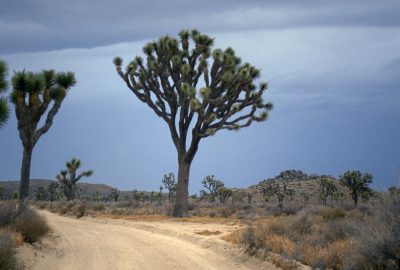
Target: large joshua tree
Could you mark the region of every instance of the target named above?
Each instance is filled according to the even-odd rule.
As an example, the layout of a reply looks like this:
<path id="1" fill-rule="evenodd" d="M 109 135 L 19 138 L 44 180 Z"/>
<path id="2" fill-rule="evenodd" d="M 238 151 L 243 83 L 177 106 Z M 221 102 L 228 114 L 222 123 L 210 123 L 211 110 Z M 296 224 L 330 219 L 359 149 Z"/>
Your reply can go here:
<path id="1" fill-rule="evenodd" d="M 56 176 L 57 180 L 61 183 L 61 187 L 68 201 L 75 200 L 76 183 L 83 177 L 88 177 L 92 175 L 94 171 L 90 170 L 82 172 L 77 176 L 77 171 L 80 167 L 81 165 L 81 161 L 77 159 L 74 158 L 70 161 L 66 162 L 66 164 L 67 170 L 63 170 Z"/>
<path id="2" fill-rule="evenodd" d="M 8 86 L 7 79 L 6 81 L 7 71 L 7 67 L 5 62 L 1 60 L 0 61 L 0 93 L 2 93 L 6 91 Z M 9 110 L 7 104 L 7 99 L 4 97 L 0 97 L 0 128 L 3 126 L 8 118 L 9 114 Z"/>
<path id="3" fill-rule="evenodd" d="M 240 58 L 236 56 L 232 47 L 225 50 L 216 49 L 212 51 L 213 39 L 195 30 L 190 31 L 182 30 L 179 35 L 179 40 L 173 37 L 165 36 L 144 46 L 143 51 L 146 56 L 145 62 L 141 57 L 137 57 L 127 65 L 125 70 L 122 69 L 122 60 L 119 56 L 113 59 L 118 73 L 128 87 L 139 100 L 146 104 L 160 117 L 167 123 L 178 154 L 178 177 L 176 198 L 173 215 L 179 217 L 186 216 L 188 209 L 188 188 L 190 168 L 200 143 L 202 139 L 213 135 L 222 130 L 237 130 L 241 128 L 250 126 L 253 122 L 266 120 L 272 104 L 263 102 L 262 96 L 267 88 L 267 83 L 261 83 L 257 88 L 255 81 L 260 75 L 260 70 L 248 63 L 241 64 Z"/>
<path id="4" fill-rule="evenodd" d="M 76 82 L 73 72 L 65 72 L 58 73 L 53 70 L 46 70 L 41 72 L 37 73 L 23 71 L 15 73 L 12 78 L 13 91 L 11 95 L 11 100 L 15 106 L 15 111 L 18 122 L 18 126 L 19 136 L 22 142 L 23 148 L 23 156 L 21 170 L 21 177 L 19 198 L 20 202 L 20 206 L 22 206 L 29 193 L 29 187 L 31 160 L 32 154 L 34 147 L 43 134 L 49 130 L 53 123 L 54 118 L 58 111 L 68 91 Z M 39 122 L 46 113 L 46 116 L 43 124 L 38 128 Z"/>

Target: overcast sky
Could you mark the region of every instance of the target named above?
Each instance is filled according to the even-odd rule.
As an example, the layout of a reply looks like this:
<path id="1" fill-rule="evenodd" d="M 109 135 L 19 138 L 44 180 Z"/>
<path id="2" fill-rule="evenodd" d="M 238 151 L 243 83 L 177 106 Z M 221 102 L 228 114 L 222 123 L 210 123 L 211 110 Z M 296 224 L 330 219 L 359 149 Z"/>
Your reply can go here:
<path id="1" fill-rule="evenodd" d="M 270 87 L 264 98 L 276 105 L 267 122 L 257 123 L 239 132 L 221 132 L 202 141 L 192 167 L 190 190 L 196 193 L 201 187 L 200 181 L 207 175 L 214 174 L 229 186 L 247 186 L 273 176 L 286 169 L 300 169 L 307 173 L 329 174 L 337 176 L 348 170 L 357 169 L 375 175 L 375 188 L 384 189 L 393 184 L 399 185 L 400 165 L 400 45 L 400 1 L 321 1 L 224 1 L 134 1 L 74 0 L 70 1 L 30 0 L 2 0 L 0 6 L 0 58 L 6 60 L 11 71 L 23 69 L 37 71 L 51 68 L 61 71 L 75 71 L 78 83 L 66 98 L 49 132 L 41 138 L 34 151 L 31 172 L 31 178 L 53 178 L 63 167 L 66 160 L 76 156 L 82 160 L 84 169 L 93 169 L 96 173 L 85 182 L 105 183 L 123 189 L 158 189 L 163 174 L 177 171 L 176 151 L 170 138 L 167 126 L 144 104 L 139 103 L 116 74 L 112 59 L 118 55 L 129 61 L 136 55 L 142 54 L 142 45 L 165 34 L 176 35 L 180 29 L 194 27 L 215 38 L 215 48 L 225 48 L 231 46 L 244 61 L 250 62 L 262 70 L 261 79 L 269 82 Z M 0 132 L 0 180 L 19 179 L 22 151 L 14 117 Z"/>

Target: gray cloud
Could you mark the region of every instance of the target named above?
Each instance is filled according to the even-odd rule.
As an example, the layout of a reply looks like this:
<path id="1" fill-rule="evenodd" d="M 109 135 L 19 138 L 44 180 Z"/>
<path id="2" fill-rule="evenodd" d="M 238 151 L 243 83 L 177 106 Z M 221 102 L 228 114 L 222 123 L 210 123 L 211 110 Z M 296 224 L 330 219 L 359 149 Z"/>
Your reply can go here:
<path id="1" fill-rule="evenodd" d="M 151 39 L 166 33 L 175 34 L 179 29 L 187 27 L 195 27 L 206 32 L 220 32 L 238 30 L 274 29 L 323 26 L 359 26 L 364 27 L 376 26 L 383 27 L 400 26 L 400 18 L 398 14 L 400 3 L 395 0 L 382 1 L 372 0 L 330 1 L 315 0 L 307 1 L 230 1 L 226 0 L 214 1 L 208 0 L 186 1 L 178 0 L 153 2 L 149 1 L 130 1 L 126 0 L 114 1 L 74 0 L 70 1 L 28 0 L 3 0 L 1 5 L 0 18 L 0 53 L 43 51 L 67 48 L 87 48 L 129 41 L 135 41 L 143 39 Z"/>

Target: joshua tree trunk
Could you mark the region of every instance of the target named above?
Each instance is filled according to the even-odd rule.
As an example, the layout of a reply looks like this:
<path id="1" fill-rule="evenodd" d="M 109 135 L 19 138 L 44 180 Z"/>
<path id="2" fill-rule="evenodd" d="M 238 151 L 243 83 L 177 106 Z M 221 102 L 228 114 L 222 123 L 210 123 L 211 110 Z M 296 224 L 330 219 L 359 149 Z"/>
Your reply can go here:
<path id="1" fill-rule="evenodd" d="M 354 203 L 354 208 L 357 208 L 358 204 L 358 195 L 355 191 L 352 195 Z"/>
<path id="2" fill-rule="evenodd" d="M 187 158 L 179 158 L 178 179 L 177 183 L 176 198 L 174 207 L 174 211 L 173 215 L 176 217 L 184 217 L 188 215 L 188 187 L 191 161 L 188 161 Z"/>
<path id="3" fill-rule="evenodd" d="M 323 197 L 322 200 L 322 205 L 325 206 L 327 205 L 327 198 Z"/>
<path id="4" fill-rule="evenodd" d="M 24 146 L 23 156 L 21 170 L 21 178 L 19 196 L 19 200 L 20 206 L 23 206 L 25 202 L 29 195 L 29 186 L 30 174 L 31 160 L 33 149 L 33 147 L 28 147 Z"/>
<path id="5" fill-rule="evenodd" d="M 64 192 L 67 199 L 67 201 L 71 201 L 74 200 L 74 186 L 71 184 L 67 184 L 65 187 Z"/>

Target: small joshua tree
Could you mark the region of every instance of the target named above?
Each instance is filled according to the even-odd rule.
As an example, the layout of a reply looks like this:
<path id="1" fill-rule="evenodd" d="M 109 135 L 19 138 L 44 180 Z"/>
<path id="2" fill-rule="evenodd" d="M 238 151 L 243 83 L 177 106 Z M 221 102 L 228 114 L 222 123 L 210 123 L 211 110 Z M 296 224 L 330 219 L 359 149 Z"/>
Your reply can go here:
<path id="1" fill-rule="evenodd" d="M 246 190 L 245 194 L 247 198 L 247 203 L 250 204 L 252 203 L 253 193 L 252 191 Z"/>
<path id="2" fill-rule="evenodd" d="M 120 192 L 116 189 L 112 189 L 110 195 L 111 200 L 114 200 L 116 202 L 118 201 L 120 194 Z"/>
<path id="3" fill-rule="evenodd" d="M 57 182 L 53 182 L 49 184 L 47 188 L 48 198 L 51 202 L 56 201 L 59 195 L 58 188 L 59 190 L 59 184 Z"/>
<path id="4" fill-rule="evenodd" d="M 203 179 L 202 183 L 204 188 L 205 188 L 209 191 L 210 197 L 210 202 L 215 202 L 215 199 L 220 189 L 224 187 L 224 183 L 220 180 L 216 179 L 214 175 L 210 175 L 212 176 L 206 176 L 205 179 Z"/>
<path id="5" fill-rule="evenodd" d="M 100 192 L 97 191 L 91 195 L 92 201 L 98 202 L 99 200 L 100 202 Z"/>
<path id="6" fill-rule="evenodd" d="M 243 197 L 244 199 L 247 195 L 245 191 L 241 190 L 237 190 L 233 191 L 232 189 L 231 201 L 234 203 L 243 202 Z"/>
<path id="7" fill-rule="evenodd" d="M 333 197 L 334 193 L 337 192 L 337 188 L 333 180 L 326 178 L 321 178 L 319 181 L 319 190 L 320 196 L 322 200 L 322 204 L 325 205 L 327 204 L 327 199 L 329 196 Z"/>
<path id="8" fill-rule="evenodd" d="M 29 187 L 31 160 L 33 150 L 40 137 L 48 131 L 52 125 L 55 116 L 59 110 L 63 101 L 67 94 L 69 89 L 76 83 L 75 77 L 72 72 L 62 73 L 57 73 L 53 70 L 46 70 L 40 73 L 26 72 L 16 72 L 12 78 L 13 91 L 11 94 L 11 101 L 14 103 L 16 116 L 18 123 L 19 136 L 22 142 L 23 148 L 23 156 L 21 170 L 21 177 L 19 197 L 21 208 L 24 204 L 24 200 L 29 196 Z M 47 111 L 47 115 L 43 125 L 39 129 L 38 126 L 42 117 Z"/>
<path id="9" fill-rule="evenodd" d="M 210 194 L 207 192 L 203 190 L 200 190 L 200 194 L 199 199 L 201 201 L 206 201 L 210 199 Z"/>
<path id="10" fill-rule="evenodd" d="M 42 201 L 47 200 L 48 196 L 47 192 L 45 188 L 46 187 L 40 186 L 35 190 L 35 200 L 40 201 Z"/>
<path id="11" fill-rule="evenodd" d="M 4 97 L 0 97 L 0 128 L 4 125 L 7 120 L 9 116 L 9 110 L 7 104 L 7 99 Z M 8 84 L 6 80 L 7 74 L 7 67 L 5 62 L 1 60 L 0 61 L 0 94 L 6 91 L 8 87 Z"/>
<path id="12" fill-rule="evenodd" d="M 81 161 L 77 159 L 73 158 L 71 161 L 67 162 L 66 163 L 67 170 L 62 170 L 58 176 L 56 177 L 62 186 L 61 187 L 68 201 L 74 200 L 75 198 L 75 193 L 77 189 L 76 184 L 82 177 L 88 177 L 92 175 L 93 171 L 91 170 L 85 171 L 79 174 L 78 176 L 76 175 L 77 171 L 81 165 Z"/>
<path id="13" fill-rule="evenodd" d="M 218 190 L 217 196 L 220 202 L 221 203 L 225 205 L 229 198 L 232 197 L 233 193 L 233 191 L 232 190 L 228 188 L 223 187 Z"/>
<path id="14" fill-rule="evenodd" d="M 262 183 L 261 190 L 263 197 L 264 201 L 267 203 L 269 202 L 271 198 L 274 194 L 275 186 L 273 181 L 265 181 Z"/>
<path id="15" fill-rule="evenodd" d="M 338 190 L 337 191 L 333 193 L 332 197 L 336 202 L 337 205 L 339 205 L 339 202 L 342 198 L 343 200 L 344 194 L 344 193 Z"/>
<path id="16" fill-rule="evenodd" d="M 274 193 L 276 196 L 278 200 L 278 204 L 282 209 L 283 205 L 283 201 L 286 195 L 288 195 L 287 183 L 284 181 L 280 182 L 276 182 L 274 188 Z"/>
<path id="17" fill-rule="evenodd" d="M 168 173 L 170 174 L 165 174 L 162 180 L 162 182 L 164 185 L 164 186 L 168 191 L 168 198 L 170 203 L 174 202 L 173 201 L 173 197 L 176 191 L 176 184 L 175 177 L 173 173 Z"/>
<path id="18" fill-rule="evenodd" d="M 266 181 L 264 184 L 262 189 L 264 198 L 265 198 L 268 202 L 271 196 L 276 196 L 276 197 L 278 201 L 278 205 L 281 209 L 283 206 L 283 201 L 286 196 L 293 197 L 295 192 L 295 190 L 290 188 L 289 189 L 286 181 Z"/>
<path id="19" fill-rule="evenodd" d="M 121 69 L 123 60 L 119 57 L 113 58 L 118 73 L 126 85 L 139 100 L 147 105 L 161 118 L 166 122 L 178 154 L 178 172 L 177 189 L 173 215 L 177 217 L 188 216 L 188 192 L 190 168 L 199 146 L 200 140 L 213 135 L 222 130 L 236 130 L 250 126 L 253 122 L 266 120 L 268 116 L 268 111 L 272 109 L 272 104 L 264 102 L 262 97 L 267 87 L 267 83 L 262 83 L 257 87 L 255 81 L 260 75 L 260 70 L 248 63 L 241 64 L 241 60 L 230 47 L 225 50 L 216 49 L 212 51 L 213 39 L 195 30 L 190 31 L 182 30 L 179 35 L 179 40 L 173 37 L 167 36 L 162 37 L 157 41 L 151 42 L 142 47 L 147 59 L 137 57 L 126 66 L 126 70 Z"/>
<path id="20" fill-rule="evenodd" d="M 157 202 L 160 206 L 163 200 L 163 196 L 162 192 L 163 188 L 161 185 L 159 188 L 159 191 L 156 198 L 157 200 Z"/>
<path id="21" fill-rule="evenodd" d="M 360 195 L 364 197 L 364 199 L 368 199 L 373 193 L 372 190 L 369 186 L 373 181 L 373 176 L 370 174 L 366 173 L 364 174 L 359 171 L 348 171 L 344 173 L 344 175 L 340 177 L 340 183 L 344 186 L 348 188 L 352 197 L 354 203 L 354 207 L 356 208 L 358 204 L 359 199 Z"/>
<path id="22" fill-rule="evenodd" d="M 144 193 L 142 192 L 137 191 L 139 190 L 134 189 L 132 192 L 132 196 L 133 198 L 136 202 L 136 206 L 139 206 L 139 202 L 144 198 Z"/>

